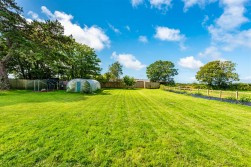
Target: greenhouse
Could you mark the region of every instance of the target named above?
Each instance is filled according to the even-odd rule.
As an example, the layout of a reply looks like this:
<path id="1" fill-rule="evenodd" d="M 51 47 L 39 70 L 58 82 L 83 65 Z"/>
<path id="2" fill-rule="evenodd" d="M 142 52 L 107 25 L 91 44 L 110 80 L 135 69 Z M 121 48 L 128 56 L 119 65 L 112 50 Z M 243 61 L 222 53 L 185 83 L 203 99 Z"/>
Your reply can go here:
<path id="1" fill-rule="evenodd" d="M 99 89 L 101 89 L 100 83 L 98 81 L 91 79 L 72 79 L 74 80 L 70 80 L 67 84 L 67 92 L 83 92 L 88 93 L 93 92 Z"/>

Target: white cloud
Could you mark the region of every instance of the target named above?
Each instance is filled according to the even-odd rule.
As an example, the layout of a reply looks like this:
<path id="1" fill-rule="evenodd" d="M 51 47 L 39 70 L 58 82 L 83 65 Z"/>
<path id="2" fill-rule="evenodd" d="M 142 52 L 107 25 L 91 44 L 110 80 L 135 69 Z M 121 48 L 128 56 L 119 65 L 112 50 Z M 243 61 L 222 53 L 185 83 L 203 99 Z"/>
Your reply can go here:
<path id="1" fill-rule="evenodd" d="M 197 60 L 192 56 L 188 56 L 190 57 L 181 58 L 178 63 L 180 66 L 185 68 L 192 69 L 197 69 L 201 67 L 202 65 L 203 67 L 203 63 L 199 60 Z"/>
<path id="2" fill-rule="evenodd" d="M 246 11 L 245 4 L 249 1 L 245 0 L 221 0 L 221 3 L 224 9 L 223 13 L 219 18 L 215 20 L 215 24 L 210 25 L 208 28 L 209 33 L 211 34 L 212 40 L 213 42 L 224 46 L 220 46 L 226 51 L 230 51 L 240 46 L 249 47 L 251 48 L 251 29 L 241 30 L 240 29 L 241 26 L 246 23 L 250 20 L 246 17 L 244 15 Z"/>
<path id="3" fill-rule="evenodd" d="M 184 11 L 186 12 L 189 8 L 193 6 L 198 5 L 201 7 L 203 7 L 207 4 L 212 3 L 218 1 L 216 0 L 182 0 L 184 3 Z"/>
<path id="4" fill-rule="evenodd" d="M 202 25 L 204 28 L 209 19 L 209 16 L 207 15 L 206 14 L 202 22 Z"/>
<path id="5" fill-rule="evenodd" d="M 108 23 L 109 28 L 113 30 L 116 34 L 120 34 L 121 32 L 120 33 L 119 29 L 115 28 L 113 25 L 109 24 Z"/>
<path id="6" fill-rule="evenodd" d="M 72 35 L 76 40 L 76 41 L 89 46 L 95 49 L 96 50 L 101 50 L 105 48 L 110 46 L 110 40 L 108 36 L 105 33 L 102 28 L 99 27 L 94 25 L 90 27 L 86 26 L 83 27 L 83 28 L 78 25 L 79 24 L 72 23 L 73 16 L 65 13 L 64 12 L 56 11 L 53 13 L 48 9 L 44 6 L 41 7 L 43 13 L 47 15 L 50 19 L 55 20 L 57 19 L 64 27 L 65 31 L 65 35 Z"/>
<path id="7" fill-rule="evenodd" d="M 221 59 L 222 54 L 221 53 L 218 49 L 218 48 L 214 46 L 209 46 L 211 47 L 206 48 L 204 52 L 200 52 L 199 55 L 201 57 L 209 57 L 215 60 Z"/>
<path id="8" fill-rule="evenodd" d="M 131 3 L 133 7 L 136 7 L 144 2 L 144 0 L 131 0 Z"/>
<path id="9" fill-rule="evenodd" d="M 125 28 L 129 31 L 131 31 L 130 27 L 127 25 Z"/>
<path id="10" fill-rule="evenodd" d="M 135 59 L 137 58 L 131 54 L 118 54 L 115 52 L 112 53 L 112 58 L 117 61 L 118 61 L 124 66 L 127 68 L 137 70 L 141 70 L 141 69 L 146 67 L 146 65 L 142 64 L 139 60 Z"/>
<path id="11" fill-rule="evenodd" d="M 148 40 L 146 36 L 139 36 L 139 39 L 138 40 L 143 43 L 148 43 Z"/>
<path id="12" fill-rule="evenodd" d="M 165 11 L 169 9 L 172 5 L 171 2 L 173 0 L 149 0 L 149 1 L 151 5 L 151 7 L 154 7 L 160 10 L 164 10 Z"/>
<path id="13" fill-rule="evenodd" d="M 30 15 L 33 20 L 36 20 L 40 22 L 44 22 L 44 20 L 39 18 L 38 14 L 33 12 L 34 11 L 30 11 L 29 10 L 28 15 Z M 26 19 L 30 22 L 31 22 L 31 19 Z"/>
<path id="14" fill-rule="evenodd" d="M 244 14 L 246 10 L 244 5 L 247 0 L 222 0 L 222 4 L 224 5 L 224 12 L 216 21 L 216 25 L 220 28 L 224 30 L 229 31 L 233 30 L 236 28 L 237 28 L 244 23 L 248 21 L 248 20 L 244 15 Z"/>
<path id="15" fill-rule="evenodd" d="M 185 38 L 185 36 L 181 34 L 179 29 L 173 29 L 166 27 L 162 27 L 158 26 L 157 28 L 156 26 L 156 33 L 154 37 L 163 41 L 175 41 L 173 42 L 177 41 L 175 42 L 179 41 L 183 41 Z"/>

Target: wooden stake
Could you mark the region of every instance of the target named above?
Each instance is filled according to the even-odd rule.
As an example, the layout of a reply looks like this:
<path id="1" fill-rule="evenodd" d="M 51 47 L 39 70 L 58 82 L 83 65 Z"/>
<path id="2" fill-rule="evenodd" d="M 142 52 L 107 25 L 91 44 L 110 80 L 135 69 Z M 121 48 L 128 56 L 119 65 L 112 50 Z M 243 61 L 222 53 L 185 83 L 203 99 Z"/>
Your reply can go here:
<path id="1" fill-rule="evenodd" d="M 238 100 L 238 99 L 239 94 L 237 90 L 236 92 L 236 100 Z"/>

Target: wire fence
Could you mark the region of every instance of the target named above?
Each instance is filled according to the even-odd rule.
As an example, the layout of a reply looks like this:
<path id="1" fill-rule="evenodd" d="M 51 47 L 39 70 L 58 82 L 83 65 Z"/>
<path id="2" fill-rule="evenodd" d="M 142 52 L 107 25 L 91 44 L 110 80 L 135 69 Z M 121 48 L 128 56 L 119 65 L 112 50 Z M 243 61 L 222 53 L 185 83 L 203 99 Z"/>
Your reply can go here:
<path id="1" fill-rule="evenodd" d="M 251 91 L 231 91 L 219 90 L 201 89 L 196 89 L 184 87 L 176 87 L 162 86 L 162 89 L 169 91 L 180 93 L 192 94 L 197 95 L 203 96 L 212 97 L 223 99 L 236 100 L 241 100 L 245 99 L 248 101 L 249 98 L 251 101 Z"/>

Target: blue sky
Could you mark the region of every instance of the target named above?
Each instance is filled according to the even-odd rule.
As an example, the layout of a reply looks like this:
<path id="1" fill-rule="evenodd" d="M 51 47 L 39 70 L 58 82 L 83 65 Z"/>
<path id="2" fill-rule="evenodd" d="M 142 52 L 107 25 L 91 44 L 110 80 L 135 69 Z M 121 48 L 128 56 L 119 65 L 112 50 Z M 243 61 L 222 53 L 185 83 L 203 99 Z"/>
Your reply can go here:
<path id="1" fill-rule="evenodd" d="M 123 73 L 140 79 L 146 79 L 146 67 L 157 60 L 165 60 L 172 61 L 179 70 L 179 75 L 175 77 L 176 82 L 192 82 L 196 81 L 194 76 L 200 67 L 210 61 L 217 60 L 230 60 L 238 64 L 236 68 L 242 82 L 251 82 L 251 0 L 63 0 L 17 0 L 18 4 L 23 7 L 25 18 L 32 20 L 35 19 L 43 21 L 47 19 L 58 19 L 65 28 L 65 34 L 68 35 L 72 34 L 76 41 L 86 44 L 94 48 L 98 56 L 101 60 L 102 74 L 108 70 L 108 66 L 115 61 L 119 61 L 123 66 Z"/>

